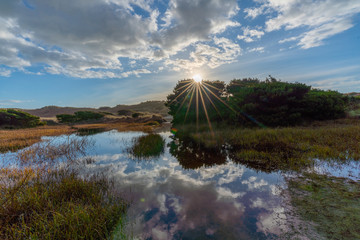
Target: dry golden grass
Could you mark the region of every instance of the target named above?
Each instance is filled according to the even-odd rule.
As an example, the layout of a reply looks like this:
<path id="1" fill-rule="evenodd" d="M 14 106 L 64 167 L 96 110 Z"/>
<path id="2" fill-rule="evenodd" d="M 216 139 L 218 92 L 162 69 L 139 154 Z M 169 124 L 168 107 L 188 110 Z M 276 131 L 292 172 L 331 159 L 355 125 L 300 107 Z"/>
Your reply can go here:
<path id="1" fill-rule="evenodd" d="M 120 131 L 136 131 L 151 132 L 154 128 L 154 126 L 145 125 L 148 123 L 132 123 L 118 122 L 116 123 L 106 123 L 88 124 L 74 125 L 74 128 L 79 129 L 104 129 L 104 131 L 112 130 L 114 129 Z"/>
<path id="2" fill-rule="evenodd" d="M 60 125 L 58 126 L 45 126 L 34 128 L 21 129 L 9 130 L 0 130 L 0 152 L 13 151 L 29 146 L 35 143 L 40 141 L 42 136 L 55 136 L 64 134 L 68 134 L 74 132 L 75 130 L 68 126 L 64 125 Z"/>
<path id="3" fill-rule="evenodd" d="M 15 151 L 24 148 L 33 144 L 40 141 L 42 136 L 56 136 L 64 134 L 70 134 L 82 129 L 102 129 L 106 131 L 115 129 L 119 131 L 138 131 L 151 132 L 155 126 L 145 125 L 148 123 L 132 123 L 118 122 L 116 123 L 105 123 L 87 124 L 83 124 L 75 125 L 71 127 L 67 125 L 49 126 L 43 126 L 35 128 L 20 129 L 10 130 L 0 130 L 0 152 Z"/>

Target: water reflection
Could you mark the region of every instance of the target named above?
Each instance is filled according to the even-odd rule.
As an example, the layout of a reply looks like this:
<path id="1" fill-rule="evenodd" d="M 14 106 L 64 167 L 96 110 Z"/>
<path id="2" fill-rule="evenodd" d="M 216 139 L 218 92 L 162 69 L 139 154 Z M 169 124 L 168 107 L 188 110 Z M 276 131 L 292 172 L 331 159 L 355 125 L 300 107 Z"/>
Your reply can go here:
<path id="1" fill-rule="evenodd" d="M 145 161 L 132 161 L 127 149 L 133 146 L 133 140 L 146 135 L 142 133 L 120 133 L 113 131 L 92 136 L 96 141 L 94 153 L 88 155 L 95 161 L 87 165 L 88 169 L 93 171 L 101 169 L 109 170 L 108 175 L 118 179 L 119 191 L 123 192 L 124 197 L 132 203 L 128 213 L 129 221 L 127 232 L 132 238 L 147 239 L 265 239 L 270 238 L 288 229 L 285 221 L 277 217 L 283 210 L 278 189 L 278 185 L 282 184 L 284 178 L 279 174 L 259 173 L 242 165 L 227 160 L 226 152 L 222 150 L 208 149 L 196 144 L 171 138 L 169 132 L 160 134 L 167 143 L 163 153 L 156 157 L 150 157 Z"/>
<path id="2" fill-rule="evenodd" d="M 173 140 L 168 144 L 170 151 L 171 155 L 175 157 L 179 162 L 184 169 L 196 169 L 204 166 L 208 167 L 216 165 L 221 165 L 226 163 L 227 155 L 225 150 L 217 148 L 207 148 L 195 142 L 190 139 L 179 139 L 172 137 Z"/>
<path id="3" fill-rule="evenodd" d="M 277 238 L 295 227 L 301 228 L 302 224 L 287 212 L 286 202 L 281 195 L 281 190 L 287 185 L 280 172 L 274 167 L 265 167 L 260 164 L 247 164 L 234 158 L 231 149 L 210 149 L 190 141 L 171 138 L 169 132 L 157 134 L 165 142 L 161 151 L 147 157 L 145 161 L 133 161 L 130 150 L 138 140 L 146 138 L 146 134 L 139 132 L 126 132 L 108 131 L 87 137 L 94 142 L 91 150 L 87 150 L 86 155 L 82 160 L 87 163 L 84 167 L 89 171 L 96 172 L 105 171 L 108 176 L 117 179 L 118 190 L 122 192 L 124 197 L 132 203 L 128 212 L 128 221 L 127 232 L 130 238 L 139 239 L 262 239 Z M 54 137 L 51 142 L 61 142 L 61 138 Z M 299 223 L 293 227 L 288 225 L 295 222 Z"/>

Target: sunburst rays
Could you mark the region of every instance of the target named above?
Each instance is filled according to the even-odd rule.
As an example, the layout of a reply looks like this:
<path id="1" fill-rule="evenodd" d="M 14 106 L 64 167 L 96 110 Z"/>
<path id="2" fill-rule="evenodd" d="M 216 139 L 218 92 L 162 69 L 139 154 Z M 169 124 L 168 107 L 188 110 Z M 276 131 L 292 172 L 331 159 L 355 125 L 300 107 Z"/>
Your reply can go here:
<path id="1" fill-rule="evenodd" d="M 185 123 L 188 117 L 191 108 L 195 108 L 196 124 L 196 128 L 199 128 L 200 117 L 200 112 L 202 109 L 202 112 L 205 116 L 207 123 L 213 136 L 213 130 L 210 116 L 209 115 L 209 108 L 213 108 L 221 118 L 221 114 L 219 110 L 214 101 L 216 100 L 222 102 L 226 107 L 230 107 L 208 87 L 205 86 L 205 85 L 213 87 L 213 89 L 217 89 L 217 92 L 221 90 L 212 86 L 201 79 L 201 81 L 194 79 L 190 80 L 183 80 L 184 85 L 178 88 L 177 90 L 181 90 L 180 93 L 169 103 L 171 104 L 176 101 L 182 96 L 186 95 L 185 96 L 180 103 L 180 105 L 176 113 L 186 108 L 186 112 L 184 122 Z"/>
<path id="2" fill-rule="evenodd" d="M 242 111 L 236 110 L 225 101 L 221 96 L 223 89 L 220 89 L 214 86 L 209 82 L 204 80 L 198 81 L 194 79 L 184 80 L 182 82 L 184 85 L 178 88 L 177 87 L 177 91 L 181 90 L 177 95 L 170 103 L 171 104 L 177 101 L 179 106 L 175 114 L 177 114 L 182 110 L 186 111 L 184 119 L 184 123 L 187 121 L 191 108 L 195 111 L 196 123 L 196 128 L 198 131 L 199 127 L 200 118 L 204 119 L 207 123 L 212 136 L 214 136 L 213 126 L 209 112 L 210 109 L 214 110 L 219 117 L 223 118 L 221 112 L 221 106 L 226 108 L 235 113 L 239 113 L 243 118 L 251 121 L 261 127 L 265 127 L 265 126 L 249 115 Z M 181 96 L 184 99 L 179 100 Z M 222 103 L 219 106 L 218 103 Z"/>

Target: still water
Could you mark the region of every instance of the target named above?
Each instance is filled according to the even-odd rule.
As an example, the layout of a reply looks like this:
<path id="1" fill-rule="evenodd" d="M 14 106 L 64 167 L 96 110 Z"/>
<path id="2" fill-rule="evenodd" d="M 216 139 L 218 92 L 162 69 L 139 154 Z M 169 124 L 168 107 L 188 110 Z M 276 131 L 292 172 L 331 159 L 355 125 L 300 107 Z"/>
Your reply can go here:
<path id="1" fill-rule="evenodd" d="M 292 174 L 275 171 L 268 173 L 233 162 L 225 151 L 204 151 L 197 146 L 183 144 L 176 139 L 167 131 L 159 133 L 165 142 L 163 151 L 155 157 L 140 159 L 135 158 L 129 151 L 135 139 L 146 134 L 141 132 L 118 132 L 114 130 L 85 137 L 93 144 L 86 151 L 84 159 L 93 159 L 85 165 L 85 171 L 97 173 L 104 173 L 115 180 L 117 188 L 130 203 L 126 228 L 127 235 L 132 239 L 276 239 L 280 237 L 288 238 L 291 230 L 303 227 L 305 223 L 294 217 L 290 212 L 291 208 L 283 191 L 286 187 L 286 178 Z M 67 136 L 44 138 L 56 145 L 68 140 Z M 314 167 L 318 172 L 332 171 L 330 166 L 318 165 Z M 72 135 L 71 138 L 83 138 L 83 136 Z"/>

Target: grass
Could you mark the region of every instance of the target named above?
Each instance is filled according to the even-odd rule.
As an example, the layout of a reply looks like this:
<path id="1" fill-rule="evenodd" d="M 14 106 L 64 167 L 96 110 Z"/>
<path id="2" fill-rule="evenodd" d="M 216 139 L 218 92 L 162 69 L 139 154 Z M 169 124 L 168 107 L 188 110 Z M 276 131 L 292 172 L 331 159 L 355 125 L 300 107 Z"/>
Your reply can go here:
<path id="1" fill-rule="evenodd" d="M 7 130 L 0 130 L 0 153 L 11 151 L 15 151 L 29 146 L 37 142 L 41 141 L 41 136 L 55 136 L 65 134 L 69 134 L 75 131 L 75 129 L 71 129 L 70 127 L 65 125 L 59 126 L 45 126 L 34 128 L 21 129 Z"/>
<path id="2" fill-rule="evenodd" d="M 151 126 L 146 123 L 132 123 L 120 122 L 116 122 L 112 123 L 110 122 L 108 123 L 104 123 L 88 124 L 74 125 L 73 127 L 80 130 L 83 129 L 101 129 L 105 131 L 114 130 L 114 129 L 120 131 L 137 131 L 150 132 L 157 126 Z"/>
<path id="3" fill-rule="evenodd" d="M 77 158 L 87 146 L 86 140 L 75 140 L 69 138 L 68 142 L 54 147 L 49 144 L 38 144 L 20 152 L 14 160 L 18 161 L 9 167 L 4 162 L 0 172 L 0 239 L 108 239 L 113 235 L 115 230 L 122 229 L 127 204 L 123 200 L 115 188 L 114 182 L 110 181 L 106 175 L 88 175 L 80 172 Z M 56 159 L 63 159 L 61 164 L 57 164 Z"/>
<path id="4" fill-rule="evenodd" d="M 107 131 L 115 129 L 119 131 L 138 131 L 151 132 L 154 128 L 159 126 L 149 123 L 126 123 L 123 122 L 119 123 L 108 123 L 86 124 L 81 124 L 75 125 L 71 127 L 67 125 L 43 126 L 35 128 L 19 129 L 8 130 L 4 129 L 0 129 L 0 153 L 11 151 L 13 152 L 18 150 L 32 145 L 37 142 L 41 141 L 41 137 L 46 136 L 56 136 L 64 134 L 70 134 L 78 131 L 80 135 L 83 134 L 90 134 L 100 130 L 103 131 Z"/>
<path id="5" fill-rule="evenodd" d="M 16 174 L 12 173 L 13 177 L 21 179 L 19 183 L 9 187 L 1 189 L 2 199 L 10 198 L 6 202 L 2 202 L 2 206 L 0 209 L 0 224 L 2 227 L 0 231 L 0 239 L 105 239 L 111 235 L 113 230 L 121 221 L 125 211 L 126 205 L 121 199 L 114 197 L 111 191 L 109 182 L 103 177 L 98 177 L 82 178 L 75 172 L 70 172 L 62 170 L 48 172 L 45 177 L 42 173 L 36 172 L 32 172 L 26 180 L 21 177 L 28 174 L 22 171 L 17 172 Z"/>
<path id="6" fill-rule="evenodd" d="M 157 157 L 161 155 L 164 151 L 165 141 L 159 134 L 155 134 L 151 133 L 151 134 L 146 135 L 135 138 L 133 142 L 133 146 L 128 149 L 128 152 L 137 159 L 147 159 L 153 157 Z"/>
<path id="7" fill-rule="evenodd" d="M 360 183 L 342 178 L 330 177 L 323 175 L 319 175 L 312 173 L 307 173 L 299 177 L 293 178 L 288 181 L 292 205 L 296 207 L 296 211 L 303 219 L 313 223 L 317 231 L 327 239 L 360 239 Z"/>
<path id="8" fill-rule="evenodd" d="M 228 126 L 215 128 L 213 134 L 206 128 L 206 125 L 200 126 L 198 131 L 192 126 L 177 126 L 180 139 L 183 136 L 189 135 L 192 139 L 208 148 L 221 148 L 226 145 L 229 150 L 231 158 L 235 161 L 263 171 L 284 170 L 284 171 L 291 170 L 297 171 L 312 165 L 314 159 L 343 161 L 352 160 L 360 160 L 360 120 L 344 120 L 332 121 L 324 123 L 314 123 L 313 125 L 305 127 L 298 127 L 257 129 L 233 128 Z"/>

